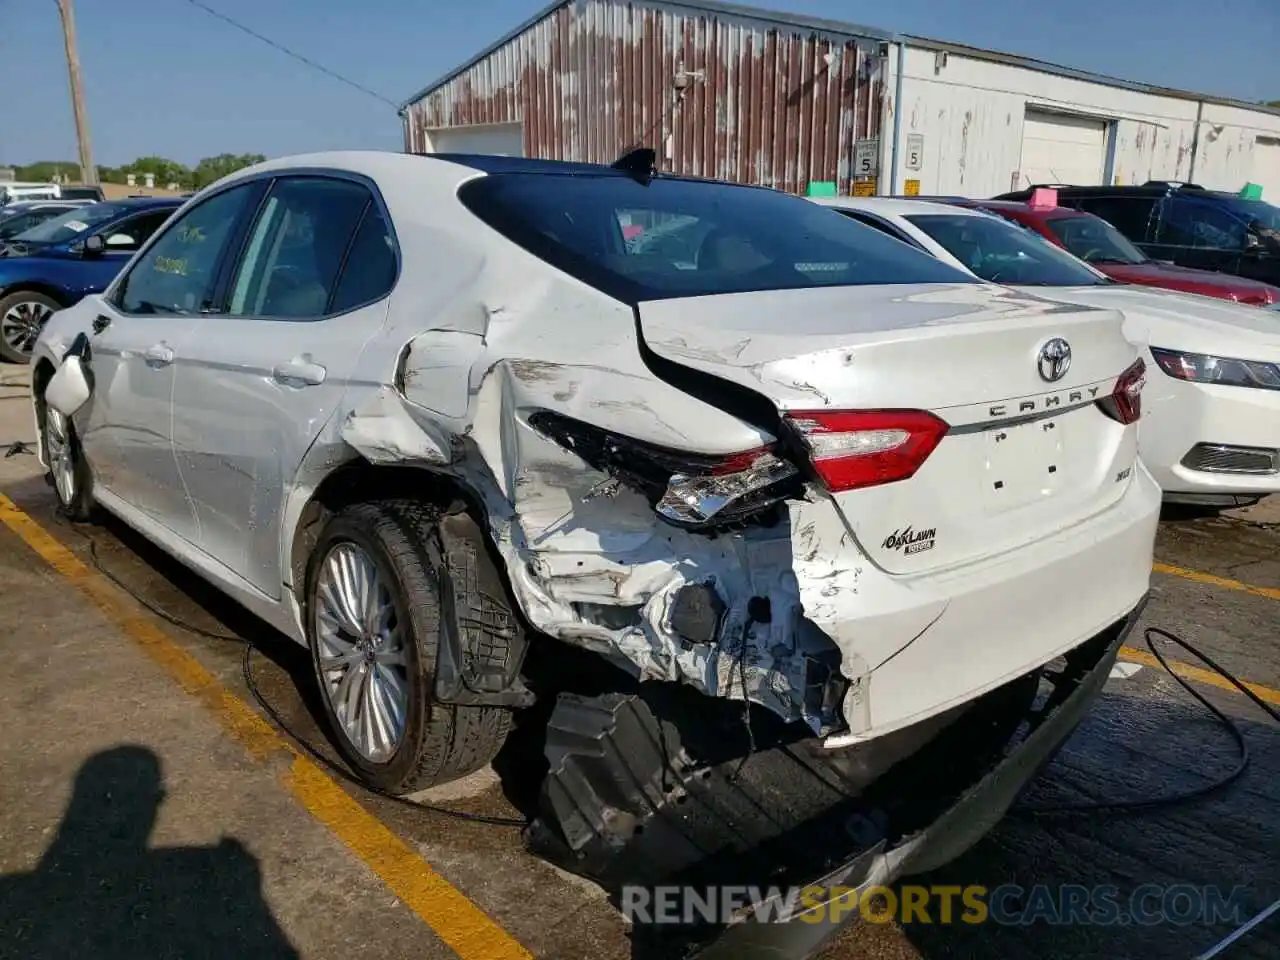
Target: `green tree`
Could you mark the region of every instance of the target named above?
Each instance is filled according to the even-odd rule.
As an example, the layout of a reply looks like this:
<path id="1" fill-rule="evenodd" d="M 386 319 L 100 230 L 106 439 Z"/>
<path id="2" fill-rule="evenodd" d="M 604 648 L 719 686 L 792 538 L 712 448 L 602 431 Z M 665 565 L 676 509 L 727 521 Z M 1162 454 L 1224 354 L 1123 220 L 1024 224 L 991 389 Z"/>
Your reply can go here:
<path id="1" fill-rule="evenodd" d="M 134 173 L 140 185 L 144 176 L 148 174 L 154 175 L 155 185 L 162 188 L 171 183 L 175 183 L 184 188 L 191 184 L 192 172 L 184 165 L 166 158 L 155 156 L 145 156 L 121 167 L 118 172 L 122 176 L 122 180 L 130 173 Z"/>
<path id="2" fill-rule="evenodd" d="M 43 160 L 25 165 L 15 166 L 15 178 L 21 181 L 50 182 L 55 175 L 68 177 L 73 180 L 78 180 L 80 176 L 80 168 L 78 163 L 74 161 L 58 161 Z"/>
<path id="3" fill-rule="evenodd" d="M 213 157 L 204 158 L 194 167 L 192 187 L 200 189 L 240 169 L 265 160 L 265 156 L 260 154 L 224 154 Z"/>

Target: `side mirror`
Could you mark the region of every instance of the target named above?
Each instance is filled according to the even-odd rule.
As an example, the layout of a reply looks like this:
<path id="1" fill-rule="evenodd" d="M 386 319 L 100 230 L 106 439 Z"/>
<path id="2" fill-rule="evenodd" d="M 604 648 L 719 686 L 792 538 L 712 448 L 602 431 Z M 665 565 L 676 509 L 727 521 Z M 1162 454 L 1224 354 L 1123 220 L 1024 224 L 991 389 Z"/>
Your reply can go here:
<path id="1" fill-rule="evenodd" d="M 85 239 L 83 246 L 83 252 L 86 257 L 100 256 L 105 250 L 106 245 L 104 239 L 99 235 L 91 235 Z"/>

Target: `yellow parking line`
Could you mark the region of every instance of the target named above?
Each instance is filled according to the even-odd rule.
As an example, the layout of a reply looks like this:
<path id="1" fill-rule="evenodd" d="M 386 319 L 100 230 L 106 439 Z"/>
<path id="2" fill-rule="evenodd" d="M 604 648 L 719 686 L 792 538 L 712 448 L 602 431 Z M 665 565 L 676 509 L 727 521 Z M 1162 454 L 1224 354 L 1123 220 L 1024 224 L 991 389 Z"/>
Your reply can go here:
<path id="1" fill-rule="evenodd" d="M 1226 679 L 1213 671 L 1170 658 L 1166 658 L 1173 672 L 1185 679 L 1239 694 L 1238 689 Z M 1148 651 L 1125 646 L 1119 650 L 1119 657 L 1127 661 L 1163 669 L 1158 659 Z M 1244 685 L 1263 701 L 1280 707 L 1280 690 L 1242 680 Z"/>
<path id="2" fill-rule="evenodd" d="M 326 772 L 300 752 L 255 710 L 220 684 L 215 677 L 144 614 L 138 612 L 130 598 L 80 559 L 5 496 L 0 493 L 0 520 L 63 577 L 75 585 L 107 618 L 132 639 L 186 691 L 210 709 L 228 731 L 257 757 L 283 750 L 292 755 L 292 761 L 281 780 L 303 807 L 336 835 L 463 960 L 513 960 L 533 955 L 437 872 L 408 845 L 346 793 Z"/>
<path id="3" fill-rule="evenodd" d="M 1259 587 L 1228 578 L 1161 563 L 1154 563 L 1153 572 L 1174 576 L 1202 584 L 1254 595 L 1280 601 L 1280 588 Z"/>

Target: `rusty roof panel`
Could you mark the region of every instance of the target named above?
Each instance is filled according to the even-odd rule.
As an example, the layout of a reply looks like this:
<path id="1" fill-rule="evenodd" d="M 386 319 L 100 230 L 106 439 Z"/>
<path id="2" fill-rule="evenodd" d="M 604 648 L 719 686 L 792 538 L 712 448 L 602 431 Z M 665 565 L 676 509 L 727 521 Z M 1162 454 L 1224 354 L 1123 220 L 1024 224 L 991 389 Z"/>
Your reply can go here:
<path id="1" fill-rule="evenodd" d="M 855 139 L 878 136 L 881 112 L 883 64 L 871 39 L 838 35 L 813 27 L 716 12 L 692 6 L 578 0 L 555 8 L 408 107 L 408 149 L 425 150 L 424 130 L 480 124 L 521 123 L 526 156 L 609 163 L 631 146 L 654 146 L 664 169 L 677 174 L 736 180 L 800 193 L 811 180 L 836 180 L 847 191 Z"/>

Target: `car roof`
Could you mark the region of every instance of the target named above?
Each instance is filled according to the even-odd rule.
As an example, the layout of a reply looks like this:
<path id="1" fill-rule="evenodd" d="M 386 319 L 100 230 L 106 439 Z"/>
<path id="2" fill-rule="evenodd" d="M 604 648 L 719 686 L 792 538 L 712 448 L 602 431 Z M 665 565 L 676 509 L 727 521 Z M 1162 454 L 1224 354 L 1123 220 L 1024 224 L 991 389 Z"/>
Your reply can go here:
<path id="1" fill-rule="evenodd" d="M 853 210 L 864 210 L 869 213 L 875 213 L 891 216 L 905 216 L 911 214 L 955 214 L 977 216 L 988 216 L 979 210 L 955 206 L 945 202 L 892 197 L 817 197 L 808 199 L 820 205 Z"/>
<path id="2" fill-rule="evenodd" d="M 524 173 L 557 176 L 628 177 L 628 172 L 606 164 L 536 158 L 460 153 L 417 153 L 370 151 L 331 151 L 280 157 L 244 168 L 231 176 L 227 181 L 269 173 L 301 169 L 330 169 L 374 178 L 415 177 L 431 166 L 438 171 L 452 168 L 462 181 L 478 174 Z M 696 177 L 679 176 L 659 171 L 657 177 L 664 180 L 726 184 L 744 189 L 765 189 L 769 188 Z"/>
<path id="3" fill-rule="evenodd" d="M 37 208 L 56 207 L 71 209 L 86 205 L 84 201 L 75 199 L 57 198 L 43 198 L 41 199 L 33 199 L 15 200 L 3 206 L 0 210 L 7 211 L 13 211 Z"/>
<path id="4" fill-rule="evenodd" d="M 957 199 L 956 204 L 1020 215 L 1026 218 L 1041 221 L 1051 218 L 1055 219 L 1072 218 L 1094 218 L 1094 215 L 1086 211 L 1064 206 L 1034 207 L 1028 202 L 1007 200 Z"/>

